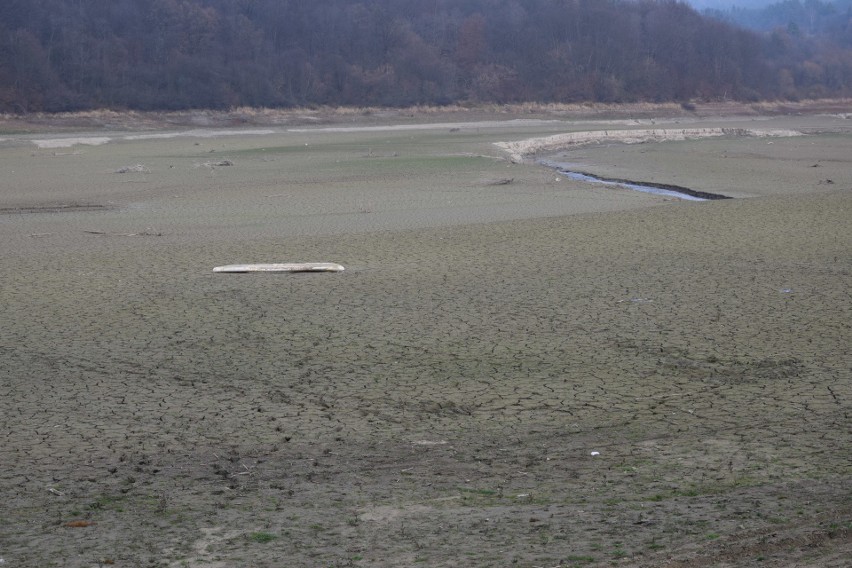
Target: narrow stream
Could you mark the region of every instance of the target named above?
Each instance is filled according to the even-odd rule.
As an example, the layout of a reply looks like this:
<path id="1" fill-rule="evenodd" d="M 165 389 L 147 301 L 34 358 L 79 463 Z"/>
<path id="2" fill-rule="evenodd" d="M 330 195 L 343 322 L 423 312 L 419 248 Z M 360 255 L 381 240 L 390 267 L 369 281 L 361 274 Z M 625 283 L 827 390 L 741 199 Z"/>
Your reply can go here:
<path id="1" fill-rule="evenodd" d="M 728 196 L 699 191 L 679 186 L 646 182 L 638 182 L 629 180 L 605 178 L 582 172 L 568 169 L 566 164 L 544 161 L 540 161 L 544 165 L 556 169 L 558 173 L 574 180 L 620 187 L 651 194 L 667 196 L 690 201 L 702 201 L 722 199 L 731 199 Z"/>

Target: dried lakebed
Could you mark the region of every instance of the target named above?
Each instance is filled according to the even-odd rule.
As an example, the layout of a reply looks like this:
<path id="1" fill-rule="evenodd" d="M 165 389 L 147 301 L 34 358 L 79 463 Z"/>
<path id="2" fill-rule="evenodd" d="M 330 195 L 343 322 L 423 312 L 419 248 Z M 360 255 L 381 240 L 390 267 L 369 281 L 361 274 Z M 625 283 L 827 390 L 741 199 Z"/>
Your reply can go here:
<path id="1" fill-rule="evenodd" d="M 0 214 L 0 495 L 0 554 L 5 566 L 196 568 L 354 566 L 649 566 L 798 566 L 846 568 L 852 549 L 849 332 L 852 315 L 848 284 L 852 266 L 852 122 L 842 118 L 783 117 L 760 124 L 774 129 L 847 128 L 844 135 L 777 138 L 721 137 L 656 144 L 601 144 L 572 149 L 564 162 L 583 163 L 601 177 L 643 179 L 750 198 L 693 204 L 571 180 L 533 162 L 513 163 L 492 142 L 613 126 L 548 121 L 451 130 L 443 123 L 422 128 L 295 132 L 125 140 L 59 152 L 21 140 L 0 146 L 0 208 L 28 214 Z M 336 274 L 227 276 L 210 272 L 213 265 L 243 261 L 334 260 L 347 268 Z M 109 204 L 101 210 L 50 210 L 56 204 Z M 198 168 L 213 156 L 233 167 Z M 126 164 L 143 164 L 143 172 L 114 173 Z M 721 122 L 747 128 L 752 118 Z"/>

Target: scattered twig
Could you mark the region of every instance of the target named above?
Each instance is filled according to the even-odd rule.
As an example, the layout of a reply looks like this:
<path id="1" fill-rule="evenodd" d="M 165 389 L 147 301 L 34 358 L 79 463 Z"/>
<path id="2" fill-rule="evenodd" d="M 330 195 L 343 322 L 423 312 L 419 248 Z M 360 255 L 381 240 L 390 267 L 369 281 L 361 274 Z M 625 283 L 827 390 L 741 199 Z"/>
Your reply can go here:
<path id="1" fill-rule="evenodd" d="M 147 230 L 136 233 L 110 233 L 105 231 L 89 230 L 82 231 L 89 234 L 99 235 L 120 236 L 128 237 L 147 236 L 163 236 L 163 232 L 155 232 Z"/>
<path id="2" fill-rule="evenodd" d="M 364 157 L 367 158 L 386 158 L 393 157 L 391 158 L 399 157 L 399 153 L 395 151 L 388 154 L 374 154 L 371 148 Z"/>
<path id="3" fill-rule="evenodd" d="M 94 521 L 86 520 L 77 520 L 71 521 L 65 524 L 66 527 L 75 528 L 83 528 L 93 526 L 96 524 Z"/>
<path id="4" fill-rule="evenodd" d="M 208 161 L 201 164 L 201 166 L 210 168 L 221 167 L 234 166 L 233 162 L 229 160 L 220 160 L 222 161 L 212 162 Z"/>
<path id="5" fill-rule="evenodd" d="M 137 233 L 117 233 L 116 236 L 161 236 L 164 234 L 161 232 L 153 232 L 147 230 Z"/>
<path id="6" fill-rule="evenodd" d="M 118 174 L 133 173 L 151 173 L 143 164 L 137 164 L 132 166 L 127 166 L 120 168 L 114 172 Z"/>
<path id="7" fill-rule="evenodd" d="M 243 463 L 239 464 L 247 471 L 238 472 L 231 475 L 231 477 L 247 475 L 251 475 L 253 473 L 248 466 L 247 466 Z"/>

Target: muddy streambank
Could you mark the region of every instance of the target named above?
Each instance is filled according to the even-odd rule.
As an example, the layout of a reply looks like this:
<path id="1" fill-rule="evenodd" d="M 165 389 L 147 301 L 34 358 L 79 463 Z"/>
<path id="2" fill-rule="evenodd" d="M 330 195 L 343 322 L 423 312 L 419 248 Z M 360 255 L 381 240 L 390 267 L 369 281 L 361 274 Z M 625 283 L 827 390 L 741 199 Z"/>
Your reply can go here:
<path id="1" fill-rule="evenodd" d="M 578 181 L 614 186 L 641 192 L 695 201 L 728 199 L 732 196 L 712 191 L 707 191 L 661 181 L 636 181 L 635 177 L 617 177 L 584 171 L 584 165 L 564 162 L 569 158 L 573 159 L 579 150 L 587 150 L 592 153 L 602 153 L 599 147 L 628 146 L 634 145 L 644 147 L 655 144 L 679 144 L 721 139 L 729 143 L 746 139 L 780 139 L 791 140 L 806 135 L 802 130 L 787 128 L 699 127 L 683 128 L 668 127 L 652 128 L 606 129 L 563 133 L 495 144 L 509 154 L 512 160 L 517 162 L 532 161 L 556 170 L 563 175 Z M 775 144 L 774 140 L 769 140 L 768 145 Z"/>

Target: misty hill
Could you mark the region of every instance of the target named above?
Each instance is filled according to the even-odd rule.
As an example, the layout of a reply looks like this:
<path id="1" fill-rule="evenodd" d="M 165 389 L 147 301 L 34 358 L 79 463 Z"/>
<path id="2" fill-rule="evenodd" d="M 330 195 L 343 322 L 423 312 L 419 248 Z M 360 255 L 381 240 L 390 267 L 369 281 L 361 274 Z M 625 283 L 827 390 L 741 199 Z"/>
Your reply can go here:
<path id="1" fill-rule="evenodd" d="M 813 35 L 831 35 L 836 42 L 852 45 L 852 28 L 850 24 L 852 17 L 852 0 L 777 0 L 768 4 L 762 3 L 758 6 L 738 5 L 706 9 L 705 14 L 755 30 L 767 31 L 779 28 L 787 28 L 794 33 L 803 33 Z"/>
<path id="2" fill-rule="evenodd" d="M 64 111 L 103 107 L 122 109 L 224 108 L 242 106 L 447 104 L 453 102 L 608 102 L 736 99 L 748 100 L 849 95 L 852 90 L 852 46 L 839 41 L 816 40 L 783 30 L 764 36 L 700 14 L 684 3 L 671 0 L 332 0 L 308 3 L 298 0 L 4 0 L 0 5 L 0 112 Z M 848 37 L 848 24 L 839 37 Z"/>
<path id="3" fill-rule="evenodd" d="M 727 10 L 733 7 L 742 8 L 752 8 L 750 9 L 762 8 L 777 2 L 779 0 L 686 0 L 689 4 L 698 9 L 712 9 Z"/>

